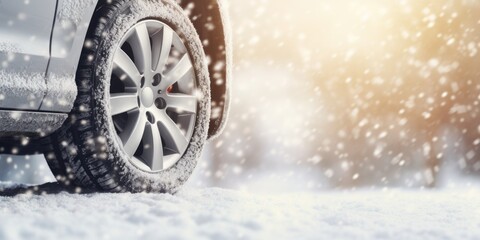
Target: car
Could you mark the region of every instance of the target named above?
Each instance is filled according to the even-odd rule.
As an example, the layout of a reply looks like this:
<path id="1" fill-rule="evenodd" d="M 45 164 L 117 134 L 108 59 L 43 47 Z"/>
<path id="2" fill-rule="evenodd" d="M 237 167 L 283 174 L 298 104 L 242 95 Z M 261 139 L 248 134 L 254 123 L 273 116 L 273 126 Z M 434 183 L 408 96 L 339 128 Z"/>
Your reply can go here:
<path id="1" fill-rule="evenodd" d="M 80 190 L 85 189 L 108 192 L 176 192 L 192 173 L 206 141 L 218 136 L 225 125 L 230 97 L 228 89 L 231 61 L 228 21 L 223 2 L 218 0 L 54 0 L 31 1 L 27 0 L 1 0 L 0 5 L 0 148 L 1 154 L 30 155 L 40 153 L 44 155 L 56 179 L 65 186 Z"/>

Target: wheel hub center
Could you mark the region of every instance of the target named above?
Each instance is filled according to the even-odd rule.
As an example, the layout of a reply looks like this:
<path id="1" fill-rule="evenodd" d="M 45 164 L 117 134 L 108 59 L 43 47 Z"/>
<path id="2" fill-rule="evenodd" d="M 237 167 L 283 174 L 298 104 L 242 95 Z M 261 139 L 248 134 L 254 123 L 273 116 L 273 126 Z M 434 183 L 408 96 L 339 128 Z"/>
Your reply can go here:
<path id="1" fill-rule="evenodd" d="M 143 89 L 140 96 L 142 104 L 146 107 L 151 107 L 153 105 L 154 101 L 154 97 L 153 90 L 149 87 L 147 87 Z"/>

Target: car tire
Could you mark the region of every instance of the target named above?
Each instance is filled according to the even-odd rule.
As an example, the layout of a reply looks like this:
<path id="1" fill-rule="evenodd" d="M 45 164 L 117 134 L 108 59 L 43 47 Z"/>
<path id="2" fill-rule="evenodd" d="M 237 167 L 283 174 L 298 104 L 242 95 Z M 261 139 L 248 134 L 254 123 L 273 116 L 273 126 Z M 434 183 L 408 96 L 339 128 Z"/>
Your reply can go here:
<path id="1" fill-rule="evenodd" d="M 192 174 L 208 134 L 208 123 L 210 116 L 210 83 L 205 55 L 199 38 L 192 24 L 181 8 L 172 0 L 153 1 L 143 0 L 136 1 L 118 0 L 99 3 L 90 24 L 76 75 L 78 95 L 73 109 L 64 125 L 50 137 L 51 147 L 45 153 L 45 157 L 58 181 L 65 185 L 75 187 L 79 190 L 86 188 L 109 192 L 163 192 L 174 193 Z M 177 65 L 187 56 L 190 60 L 191 68 L 189 72 L 193 76 L 195 88 L 192 93 L 196 99 L 196 107 L 189 130 L 182 131 L 188 141 L 184 151 L 165 146 L 170 142 L 176 146 L 174 137 L 164 125 L 172 126 L 150 117 L 154 115 L 167 112 L 167 106 L 159 107 L 156 102 L 153 106 L 148 96 L 158 94 L 152 85 L 146 88 L 144 82 L 165 80 L 151 79 L 144 70 L 139 87 L 137 100 L 138 108 L 132 118 L 129 111 L 125 121 L 140 118 L 145 112 L 148 120 L 145 125 L 139 120 L 141 126 L 146 126 L 140 145 L 132 155 L 132 147 L 125 145 L 131 140 L 122 138 L 121 128 L 115 119 L 113 105 L 113 88 L 120 77 L 112 75 L 120 68 L 117 62 L 117 54 L 124 49 L 126 35 L 135 28 L 134 36 L 142 36 L 136 28 L 147 21 L 149 25 L 147 29 L 152 44 L 151 26 L 169 26 L 184 45 L 186 52 Z M 161 145 L 153 144 L 155 149 L 160 149 L 164 159 L 175 155 L 178 159 L 171 162 L 168 167 L 163 168 L 165 159 L 160 163 L 161 167 L 149 168 L 153 163 L 143 163 L 141 155 L 158 156 L 159 150 L 149 150 L 149 143 L 158 143 L 159 137 L 153 137 L 155 128 L 160 128 Z M 175 122 L 186 114 L 183 111 L 177 114 L 168 112 L 167 116 L 180 128 L 180 123 Z M 128 42 L 130 60 L 137 60 L 135 49 Z M 180 87 L 172 84 L 168 89 L 162 92 L 162 96 L 173 95 L 172 90 Z M 162 135 L 166 131 L 171 141 Z M 122 82 L 123 90 L 127 89 L 126 84 Z M 190 78 L 182 75 L 182 81 Z M 160 96 L 154 101 L 163 100 Z M 174 77 L 163 77 L 168 80 Z M 176 47 L 173 42 L 170 47 Z M 156 153 L 149 155 L 148 151 Z M 150 49 L 154 52 L 153 44 Z M 129 129 L 128 125 L 122 130 Z M 153 132 L 148 136 L 147 131 Z M 169 155 L 165 152 L 174 152 Z M 144 139 L 157 139 L 153 141 Z M 160 111 L 155 111 L 156 106 Z"/>

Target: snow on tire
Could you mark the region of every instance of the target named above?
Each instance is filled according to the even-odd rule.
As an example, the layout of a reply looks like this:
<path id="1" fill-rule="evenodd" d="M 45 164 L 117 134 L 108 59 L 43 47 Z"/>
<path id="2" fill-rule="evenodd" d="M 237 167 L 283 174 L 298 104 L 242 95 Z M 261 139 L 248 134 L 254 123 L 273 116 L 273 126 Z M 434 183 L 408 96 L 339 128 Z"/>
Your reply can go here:
<path id="1" fill-rule="evenodd" d="M 67 185 L 92 188 L 103 191 L 118 192 L 126 191 L 135 192 L 174 192 L 186 181 L 193 171 L 207 137 L 210 112 L 210 84 L 205 55 L 199 38 L 192 24 L 179 6 L 173 0 L 153 1 L 146 0 L 132 1 L 119 0 L 99 5 L 91 22 L 77 72 L 76 79 L 79 94 L 68 120 L 51 138 L 53 150 L 45 155 L 57 179 Z M 168 73 L 155 73 L 159 68 L 149 74 L 148 62 L 153 66 L 160 66 L 161 58 L 165 39 L 160 47 L 156 47 L 152 44 L 157 35 L 156 26 L 162 31 L 173 30 L 172 50 L 168 50 L 169 59 L 179 57 L 178 62 L 166 61 L 164 69 L 170 68 Z M 149 143 L 159 143 L 160 137 L 142 133 L 142 137 L 131 137 L 136 141 L 140 141 L 138 149 L 129 145 L 130 139 L 123 135 L 134 136 L 136 126 L 145 126 L 144 132 L 159 128 L 161 136 L 161 149 L 152 150 Z M 126 105 L 114 104 L 119 94 L 127 95 L 136 93 L 137 98 Z M 180 96 L 195 97 L 196 108 L 191 106 L 191 101 L 182 103 L 190 106 L 177 107 L 178 101 L 172 98 Z M 181 131 L 187 140 L 183 150 L 177 140 L 180 135 L 171 131 L 175 124 L 179 128 L 189 125 Z M 143 156 L 159 156 L 159 150 L 163 154 L 162 162 L 154 164 L 155 157 L 151 160 L 145 160 Z M 147 49 L 140 36 L 142 32 L 148 34 L 151 45 Z M 140 120 L 136 120 L 133 131 L 128 123 L 132 119 L 145 119 L 145 125 Z M 193 84 L 185 84 L 180 82 L 191 78 L 195 79 Z M 138 54 L 138 48 L 151 50 L 152 56 L 143 51 Z M 191 115 L 192 125 L 187 121 L 180 122 L 180 119 L 188 119 Z M 132 71 L 133 67 L 137 68 L 141 76 Z M 115 119 L 121 114 L 127 120 Z M 128 105 L 135 109 L 119 109 Z M 152 57 L 160 53 L 159 61 Z M 133 85 L 127 87 L 127 80 Z M 182 44 L 186 52 L 182 54 Z M 178 113 L 167 112 L 173 109 Z M 163 33 L 158 36 L 163 37 L 167 33 Z M 149 96 L 154 96 L 153 103 Z M 132 62 L 126 60 L 128 55 Z M 175 76 L 177 82 L 172 83 Z M 184 92 L 192 88 L 188 94 Z M 166 156 L 170 159 L 167 164 Z"/>

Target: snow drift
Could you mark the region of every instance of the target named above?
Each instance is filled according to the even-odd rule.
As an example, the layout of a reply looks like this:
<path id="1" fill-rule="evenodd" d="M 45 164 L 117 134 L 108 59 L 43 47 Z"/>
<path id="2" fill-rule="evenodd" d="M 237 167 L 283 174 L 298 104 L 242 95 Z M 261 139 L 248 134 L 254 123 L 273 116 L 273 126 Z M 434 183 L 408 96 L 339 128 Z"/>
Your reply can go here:
<path id="1" fill-rule="evenodd" d="M 218 189 L 183 189 L 177 195 L 159 194 L 85 194 L 81 195 L 65 193 L 39 195 L 23 194 L 12 197 L 0 197 L 0 239 L 59 239 L 67 237 L 71 239 L 203 239 L 477 239 L 480 234 L 480 192 L 476 190 L 429 191 L 335 192 L 312 194 L 308 193 L 267 195 L 256 195 L 240 192 Z M 51 185 L 39 189 L 51 192 L 61 192 L 60 188 Z M 19 192 L 22 188 L 17 186 L 12 192 Z M 5 183 L 4 187 L 14 187 Z"/>

